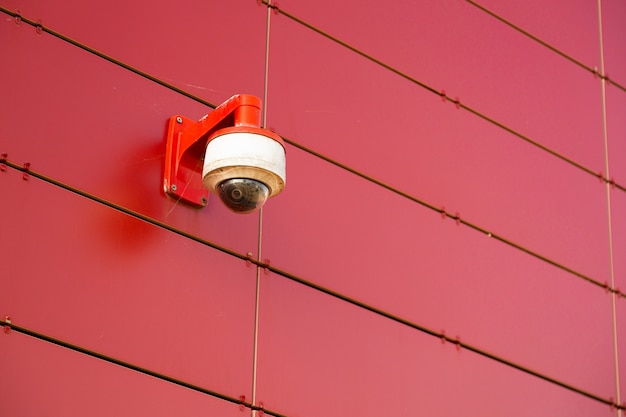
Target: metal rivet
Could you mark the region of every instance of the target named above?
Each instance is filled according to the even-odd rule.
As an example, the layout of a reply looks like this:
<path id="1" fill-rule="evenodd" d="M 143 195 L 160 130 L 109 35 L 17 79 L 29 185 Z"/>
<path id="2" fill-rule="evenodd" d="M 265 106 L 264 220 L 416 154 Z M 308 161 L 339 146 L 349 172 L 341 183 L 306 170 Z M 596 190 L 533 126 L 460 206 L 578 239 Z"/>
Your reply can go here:
<path id="1" fill-rule="evenodd" d="M 202 197 L 201 200 L 202 205 L 205 206 L 207 204 L 207 200 L 206 197 Z"/>
<path id="2" fill-rule="evenodd" d="M 172 191 L 176 191 L 177 189 L 177 187 L 174 183 L 172 186 L 171 184 L 171 189 Z"/>
<path id="3" fill-rule="evenodd" d="M 176 119 L 177 123 L 180 123 L 178 124 L 182 123 L 182 119 L 181 117 L 177 117 Z"/>

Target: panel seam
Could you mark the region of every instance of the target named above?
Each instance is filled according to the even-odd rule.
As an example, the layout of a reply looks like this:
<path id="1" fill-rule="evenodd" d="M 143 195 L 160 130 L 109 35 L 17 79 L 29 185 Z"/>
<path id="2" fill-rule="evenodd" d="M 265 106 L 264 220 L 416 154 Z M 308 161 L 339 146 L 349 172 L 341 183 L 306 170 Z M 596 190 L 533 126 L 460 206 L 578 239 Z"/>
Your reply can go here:
<path id="1" fill-rule="evenodd" d="M 619 350 L 617 320 L 617 296 L 616 292 L 612 290 L 611 296 L 612 332 L 613 339 L 612 341 L 615 378 L 616 403 L 621 405 L 620 371 L 619 370 Z M 612 227 L 611 188 L 610 183 L 606 183 L 607 222 L 608 240 L 609 268 L 611 287 L 615 289 L 614 255 L 613 246 Z M 606 78 L 601 78 L 601 92 L 603 133 L 605 168 L 607 178 L 611 178 L 610 171 L 608 140 L 607 112 L 606 93 Z M 597 0 L 598 22 L 598 33 L 600 61 L 600 72 L 605 75 L 604 49 L 603 44 L 602 3 L 602 0 Z M 623 409 L 617 408 L 618 417 L 622 417 L 623 413 Z"/>
<path id="2" fill-rule="evenodd" d="M 259 263 L 256 268 L 255 305 L 254 330 L 253 365 L 251 402 L 253 406 L 257 406 L 258 351 L 260 302 L 261 280 L 262 267 L 260 265 L 262 261 L 263 218 L 263 207 L 259 211 L 258 241 L 257 244 L 257 259 Z M 269 68 L 270 27 L 271 21 L 271 8 L 267 6 L 265 42 L 264 74 L 263 85 L 263 93 L 262 128 L 266 128 L 267 122 L 267 108 L 268 90 Z M 251 417 L 254 417 L 258 414 L 256 408 L 251 408 Z"/>

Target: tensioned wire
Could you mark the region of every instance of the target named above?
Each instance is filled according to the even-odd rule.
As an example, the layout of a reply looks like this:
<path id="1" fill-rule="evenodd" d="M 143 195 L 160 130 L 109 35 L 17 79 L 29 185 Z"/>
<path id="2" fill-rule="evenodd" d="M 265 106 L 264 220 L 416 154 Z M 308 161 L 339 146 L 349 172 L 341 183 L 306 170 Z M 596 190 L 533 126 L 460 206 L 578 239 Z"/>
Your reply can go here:
<path id="1" fill-rule="evenodd" d="M 187 237 L 242 259 L 245 259 L 285 277 L 338 298 L 365 309 L 453 343 L 457 342 L 440 333 L 429 330 L 403 319 L 312 283 L 301 278 L 247 257 L 198 238 L 190 234 L 179 231 L 152 219 L 76 189 L 34 172 L 28 171 L 33 176 L 76 193 L 143 220 Z M 1 11 L 14 17 L 18 17 L 24 22 L 37 27 L 43 31 L 96 55 L 152 81 L 194 100 L 214 108 L 215 105 L 135 68 L 66 37 L 33 21 L 0 7 Z M 456 217 L 448 213 L 442 212 L 446 216 L 452 218 L 467 226 L 512 246 L 601 287 L 605 288 L 619 295 L 624 295 L 595 280 L 509 241 L 465 220 Z M 350 172 L 435 211 L 440 212 L 440 208 L 418 199 L 393 187 L 305 147 L 285 137 L 286 142 Z M 610 405 L 620 407 L 611 401 L 576 388 L 554 379 L 473 347 L 465 343 L 458 342 L 460 346 L 553 383 Z M 19 165 L 6 161 L 7 165 L 19 170 L 24 171 Z M 429 89 L 428 87 L 417 82 L 417 84 Z M 430 91 L 439 94 L 434 89 Z"/>

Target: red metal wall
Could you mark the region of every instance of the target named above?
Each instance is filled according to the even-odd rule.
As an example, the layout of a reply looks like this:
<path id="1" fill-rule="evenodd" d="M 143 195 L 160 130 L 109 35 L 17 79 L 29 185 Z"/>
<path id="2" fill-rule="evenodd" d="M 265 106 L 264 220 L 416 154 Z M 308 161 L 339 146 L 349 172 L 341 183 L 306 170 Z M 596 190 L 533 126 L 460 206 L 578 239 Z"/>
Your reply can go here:
<path id="1" fill-rule="evenodd" d="M 0 325 L 0 415 L 184 416 L 265 414 L 278 416 L 477 415 L 622 416 L 626 407 L 626 175 L 626 5 L 622 0 L 526 1 L 465 0 L 268 2 L 255 0 L 151 2 L 137 0 L 97 2 L 0 0 L 0 193 Z M 160 190 L 167 119 L 176 113 L 197 119 L 237 92 L 265 98 L 267 124 L 287 141 L 288 188 L 256 215 L 233 215 L 215 197 L 200 211 L 167 199 Z"/>

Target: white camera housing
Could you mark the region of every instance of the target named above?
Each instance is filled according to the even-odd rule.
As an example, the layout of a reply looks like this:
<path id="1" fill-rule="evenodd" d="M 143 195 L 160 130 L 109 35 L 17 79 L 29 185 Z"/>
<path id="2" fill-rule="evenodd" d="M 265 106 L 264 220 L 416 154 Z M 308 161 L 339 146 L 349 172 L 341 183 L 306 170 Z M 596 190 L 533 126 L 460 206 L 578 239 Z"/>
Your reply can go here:
<path id="1" fill-rule="evenodd" d="M 286 161 L 285 150 L 281 142 L 275 138 L 268 135 L 268 131 L 252 127 L 238 126 L 219 130 L 209 137 L 204 159 L 202 178 L 204 184 L 210 192 L 217 194 L 225 205 L 233 211 L 240 213 L 249 213 L 260 209 L 268 199 L 277 195 L 284 189 L 286 182 Z"/>

